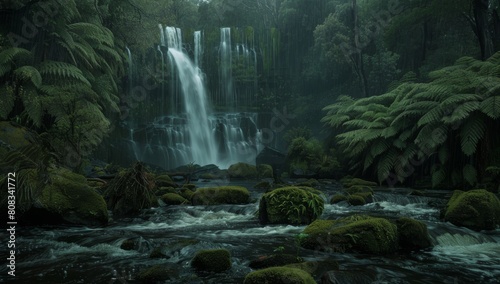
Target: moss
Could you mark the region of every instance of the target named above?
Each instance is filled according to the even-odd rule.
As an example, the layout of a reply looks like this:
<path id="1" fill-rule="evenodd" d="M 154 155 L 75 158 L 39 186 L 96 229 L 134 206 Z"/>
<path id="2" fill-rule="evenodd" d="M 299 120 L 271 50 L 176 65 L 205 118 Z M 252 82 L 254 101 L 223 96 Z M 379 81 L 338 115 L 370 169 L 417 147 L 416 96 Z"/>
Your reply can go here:
<path id="1" fill-rule="evenodd" d="M 161 196 L 161 199 L 165 204 L 170 205 L 176 205 L 187 204 L 189 201 L 183 197 L 178 194 L 174 193 L 168 193 Z"/>
<path id="2" fill-rule="evenodd" d="M 191 265 L 195 269 L 200 271 L 217 272 L 222 272 L 227 270 L 231 268 L 231 260 L 230 251 L 223 249 L 216 249 L 212 250 L 204 250 L 198 251 L 192 260 Z"/>
<path id="3" fill-rule="evenodd" d="M 288 224 L 308 224 L 315 220 L 322 214 L 324 206 L 324 200 L 315 192 L 320 192 L 312 188 L 304 187 L 282 187 L 274 190 L 263 195 L 260 201 L 259 208 L 259 218 L 262 223 L 266 223 L 277 224 L 281 223 Z"/>
<path id="4" fill-rule="evenodd" d="M 298 186 L 304 186 L 311 187 L 318 186 L 319 184 L 319 182 L 315 179 L 312 178 L 306 181 L 301 182 L 295 185 Z"/>
<path id="5" fill-rule="evenodd" d="M 15 148 L 26 146 L 33 142 L 35 138 L 36 134 L 30 132 L 24 128 L 17 126 L 12 123 L 5 121 L 0 121 L 0 140 L 5 143 Z M 0 146 L 1 149 L 4 146 Z"/>
<path id="6" fill-rule="evenodd" d="M 196 188 L 196 185 L 194 184 L 186 184 L 182 185 L 182 188 L 193 190 L 197 189 Z"/>
<path id="7" fill-rule="evenodd" d="M 222 187 L 200 188 L 197 189 L 192 196 L 191 200 L 193 205 L 207 205 L 230 204 L 245 204 L 249 203 L 250 196 L 249 192 L 245 187 L 237 186 L 220 186 Z"/>
<path id="8" fill-rule="evenodd" d="M 344 190 L 349 194 L 364 193 L 368 193 L 373 194 L 373 190 L 372 187 L 363 185 L 352 185 L 348 189 Z"/>
<path id="9" fill-rule="evenodd" d="M 191 200 L 192 196 L 194 193 L 191 189 L 183 188 L 182 187 L 179 191 L 179 195 L 183 197 L 188 200 Z"/>
<path id="10" fill-rule="evenodd" d="M 295 268 L 300 269 L 312 275 L 317 271 L 320 266 L 324 266 L 328 267 L 329 270 L 338 270 L 339 266 L 338 262 L 330 259 L 327 259 L 327 260 L 319 262 L 314 261 L 312 262 L 310 261 L 306 262 L 296 263 L 284 265 L 284 267 Z"/>
<path id="11" fill-rule="evenodd" d="M 244 163 L 239 163 L 231 165 L 228 169 L 228 174 L 230 178 L 245 179 L 249 179 L 256 178 L 258 175 L 256 166 Z"/>
<path id="12" fill-rule="evenodd" d="M 250 273 L 245 277 L 244 284 L 259 284 L 263 283 L 284 284 L 314 284 L 316 283 L 310 274 L 301 269 L 286 267 L 273 267 L 255 271 Z"/>
<path id="13" fill-rule="evenodd" d="M 348 200 L 347 199 L 347 197 L 345 195 L 341 194 L 336 194 L 330 199 L 330 203 L 333 204 L 335 204 L 340 202 Z"/>
<path id="14" fill-rule="evenodd" d="M 445 209 L 444 219 L 456 225 L 467 227 L 474 230 L 488 230 L 495 229 L 497 225 L 500 225 L 500 201 L 494 194 L 482 189 L 478 189 L 465 192 L 456 190 L 448 202 Z"/>
<path id="15" fill-rule="evenodd" d="M 318 220 L 306 227 L 303 233 L 307 236 L 300 242 L 303 247 L 328 251 L 336 251 L 340 252 L 349 251 L 355 251 L 374 254 L 383 254 L 396 251 L 397 246 L 398 234 L 396 226 L 385 219 L 372 217 L 364 215 L 355 215 L 337 220 Z"/>
<path id="16" fill-rule="evenodd" d="M 76 174 L 66 169 L 58 169 L 51 172 L 51 183 L 43 189 L 38 201 L 44 209 L 50 212 L 59 214 L 65 220 L 71 223 L 90 225 L 100 225 L 107 224 L 108 220 L 108 215 L 105 201 L 102 196 L 98 194 L 96 190 L 89 187 L 86 182 L 86 178 L 82 175 Z"/>
<path id="17" fill-rule="evenodd" d="M 400 248 L 406 251 L 411 251 L 423 249 L 428 248 L 432 246 L 431 240 L 429 236 L 426 224 L 420 221 L 409 218 L 404 217 L 397 220 L 396 223 L 398 229 L 399 239 L 399 244 Z"/>
<path id="18" fill-rule="evenodd" d="M 257 166 L 257 173 L 259 178 L 273 178 L 273 167 L 267 164 L 261 164 Z"/>
<path id="19" fill-rule="evenodd" d="M 154 180 L 157 187 L 171 187 L 176 188 L 177 186 L 170 177 L 171 176 L 165 175 L 158 175 Z"/>
<path id="20" fill-rule="evenodd" d="M 357 206 L 361 206 L 366 204 L 364 197 L 357 194 L 353 195 L 350 195 L 347 200 L 350 205 Z"/>
<path id="21" fill-rule="evenodd" d="M 265 181 L 262 181 L 260 182 L 255 185 L 254 186 L 255 189 L 269 189 L 271 188 L 271 184 L 269 182 Z"/>
<path id="22" fill-rule="evenodd" d="M 271 267 L 282 266 L 289 264 L 298 263 L 305 261 L 303 259 L 294 255 L 289 254 L 285 254 L 279 253 L 280 254 L 276 254 L 268 256 L 264 256 L 250 262 L 249 267 L 253 269 L 259 269 Z"/>
<path id="23" fill-rule="evenodd" d="M 155 196 L 161 196 L 168 193 L 176 193 L 178 192 L 174 189 L 176 188 L 170 187 L 162 187 L 158 189 L 155 192 Z"/>
<path id="24" fill-rule="evenodd" d="M 342 185 L 346 188 L 349 188 L 356 185 L 360 186 L 364 186 L 373 187 L 378 185 L 376 182 L 368 181 L 358 178 L 345 178 L 341 180 Z"/>
<path id="25" fill-rule="evenodd" d="M 140 273 L 136 279 L 137 280 L 141 283 L 154 283 L 163 282 L 166 280 L 170 279 L 172 275 L 175 275 L 175 272 L 171 270 L 167 267 L 163 265 L 156 265 L 152 267 L 145 270 Z"/>

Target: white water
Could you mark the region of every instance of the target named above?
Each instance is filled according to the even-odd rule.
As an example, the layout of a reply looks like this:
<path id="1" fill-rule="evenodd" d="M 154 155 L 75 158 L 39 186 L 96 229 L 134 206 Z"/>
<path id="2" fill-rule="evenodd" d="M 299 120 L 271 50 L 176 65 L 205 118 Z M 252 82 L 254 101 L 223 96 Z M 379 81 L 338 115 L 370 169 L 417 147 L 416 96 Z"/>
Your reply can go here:
<path id="1" fill-rule="evenodd" d="M 202 32 L 200 31 L 195 31 L 194 34 L 194 62 L 196 67 L 197 67 L 200 71 L 202 67 L 202 63 L 201 61 L 203 54 L 202 37 Z"/>
<path id="2" fill-rule="evenodd" d="M 219 83 L 221 99 L 218 101 L 224 102 L 226 106 L 233 106 L 234 102 L 233 77 L 232 79 L 232 56 L 231 33 L 231 28 L 221 28 L 220 33 L 221 31 L 220 37 L 221 36 L 219 51 L 219 55 L 220 67 L 219 65 L 220 75 L 219 74 L 220 81 Z"/>

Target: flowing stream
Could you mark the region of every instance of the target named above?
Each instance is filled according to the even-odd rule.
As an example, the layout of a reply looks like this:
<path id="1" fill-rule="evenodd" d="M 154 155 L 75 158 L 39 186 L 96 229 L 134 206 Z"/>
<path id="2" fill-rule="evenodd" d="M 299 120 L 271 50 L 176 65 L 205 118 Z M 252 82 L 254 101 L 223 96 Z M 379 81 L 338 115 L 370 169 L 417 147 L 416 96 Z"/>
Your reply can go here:
<path id="1" fill-rule="evenodd" d="M 395 219 L 404 216 L 421 220 L 427 224 L 434 246 L 432 250 L 406 254 L 395 254 L 384 256 L 377 256 L 352 253 L 328 253 L 298 248 L 295 244 L 296 237 L 306 226 L 274 225 L 260 226 L 255 214 L 258 208 L 258 200 L 264 191 L 252 189 L 253 182 L 239 182 L 251 190 L 253 203 L 246 205 L 198 206 L 166 206 L 145 210 L 139 217 L 114 220 L 107 227 L 99 228 L 57 226 L 53 227 L 25 227 L 20 229 L 16 241 L 19 249 L 16 270 L 18 283 L 138 283 L 134 279 L 140 271 L 157 264 L 165 265 L 172 270 L 171 279 L 164 283 L 242 283 L 246 274 L 252 271 L 248 266 L 249 262 L 261 256 L 272 254 L 277 247 L 283 246 L 286 253 L 297 254 L 306 260 L 318 262 L 318 270 L 314 277 L 319 284 L 323 273 L 332 270 L 331 261 L 338 262 L 340 269 L 355 283 L 496 283 L 500 277 L 500 230 L 476 232 L 439 221 L 439 208 L 446 200 L 440 192 L 434 197 L 417 197 L 407 195 L 409 191 L 404 189 L 376 192 L 374 203 L 363 206 L 349 206 L 344 203 L 326 206 L 321 219 L 336 218 L 358 213 Z M 232 268 L 224 273 L 214 274 L 197 274 L 190 266 L 190 260 L 199 249 L 224 248 L 232 253 Z M 340 187 L 335 183 L 321 186 L 328 197 L 337 192 Z M 125 239 L 134 239 L 136 250 L 122 250 L 120 246 Z M 167 258 L 149 258 L 151 251 L 160 245 Z M 199 182 L 198 186 L 220 185 L 223 181 L 207 183 Z M 2 275 L 6 274 L 6 267 L 1 267 Z"/>

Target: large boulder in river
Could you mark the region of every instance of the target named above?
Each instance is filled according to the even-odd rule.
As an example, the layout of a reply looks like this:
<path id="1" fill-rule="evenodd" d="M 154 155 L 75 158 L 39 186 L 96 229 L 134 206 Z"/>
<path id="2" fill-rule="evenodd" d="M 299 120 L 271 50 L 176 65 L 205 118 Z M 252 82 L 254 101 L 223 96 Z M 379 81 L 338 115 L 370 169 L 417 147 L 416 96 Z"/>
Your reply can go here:
<path id="1" fill-rule="evenodd" d="M 228 169 L 228 174 L 230 178 L 235 179 L 252 179 L 257 178 L 258 174 L 256 166 L 244 163 L 238 163 L 231 165 Z"/>
<path id="2" fill-rule="evenodd" d="M 97 191 L 89 187 L 84 176 L 74 173 L 66 169 L 59 169 L 51 173 L 51 183 L 46 186 L 42 191 L 37 201 L 34 204 L 37 210 L 36 218 L 41 218 L 45 212 L 51 215 L 47 218 L 59 219 L 65 222 L 76 224 L 89 225 L 105 225 L 108 221 L 108 213 L 104 199 Z"/>
<path id="3" fill-rule="evenodd" d="M 316 283 L 312 276 L 304 270 L 296 268 L 286 267 L 273 267 L 255 271 L 250 273 L 245 277 L 244 284 L 259 284 L 263 283 L 284 284 L 314 284 Z"/>
<path id="4" fill-rule="evenodd" d="M 495 229 L 497 225 L 500 225 L 500 201 L 494 194 L 483 189 L 477 189 L 465 192 L 458 190 L 455 191 L 445 207 L 444 216 L 444 220 L 452 223 L 458 226 L 463 226 L 475 230 L 490 230 Z"/>
<path id="5" fill-rule="evenodd" d="M 413 251 L 428 248 L 432 246 L 432 243 L 428 231 L 426 224 L 420 221 L 409 218 L 403 217 L 395 221 L 398 229 L 399 241 L 399 245 L 402 250 L 407 251 Z"/>
<path id="6" fill-rule="evenodd" d="M 307 187 L 293 187 L 284 187 L 273 190 L 263 195 L 260 201 L 259 208 L 259 219 L 261 223 L 265 224 L 269 223 L 274 224 L 291 224 L 293 225 L 308 224 L 315 220 L 322 214 L 324 207 L 324 202 L 318 190 Z"/>
<path id="7" fill-rule="evenodd" d="M 250 196 L 249 192 L 245 187 L 237 186 L 219 186 L 221 187 L 198 188 L 191 197 L 191 201 L 193 205 L 207 205 L 230 204 L 245 204 L 249 203 Z"/>
<path id="8" fill-rule="evenodd" d="M 216 272 L 222 272 L 227 270 L 231 268 L 232 263 L 231 262 L 231 256 L 229 251 L 225 249 L 214 249 L 212 250 L 204 250 L 198 251 L 194 257 L 191 262 L 191 266 L 195 269 L 199 271 Z"/>
<path id="9" fill-rule="evenodd" d="M 325 251 L 342 252 L 348 252 L 350 251 L 373 254 L 384 254 L 394 252 L 398 249 L 398 233 L 396 225 L 383 218 L 379 218 L 362 215 L 354 215 L 349 217 L 343 218 L 336 220 L 316 220 L 304 229 L 305 237 L 300 240 L 301 246 L 311 249 L 317 249 Z"/>

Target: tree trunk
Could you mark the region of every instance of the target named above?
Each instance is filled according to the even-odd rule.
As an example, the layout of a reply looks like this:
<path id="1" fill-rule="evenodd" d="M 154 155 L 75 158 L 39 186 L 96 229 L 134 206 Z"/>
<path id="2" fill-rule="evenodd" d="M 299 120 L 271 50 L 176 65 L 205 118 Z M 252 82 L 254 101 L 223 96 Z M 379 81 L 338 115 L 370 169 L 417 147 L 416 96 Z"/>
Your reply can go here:
<path id="1" fill-rule="evenodd" d="M 490 57 L 493 53 L 493 46 L 491 34 L 488 28 L 489 0 L 473 0 L 473 10 L 476 27 L 476 35 L 477 35 L 481 51 L 481 57 L 483 61 Z"/>
<path id="2" fill-rule="evenodd" d="M 354 38 L 353 42 L 355 51 L 352 57 L 356 72 L 361 82 L 362 93 L 364 97 L 368 97 L 367 79 L 365 73 L 363 63 L 362 52 L 362 48 L 360 42 L 360 35 L 358 19 L 358 15 L 357 0 L 352 0 L 352 10 L 353 24 Z"/>

